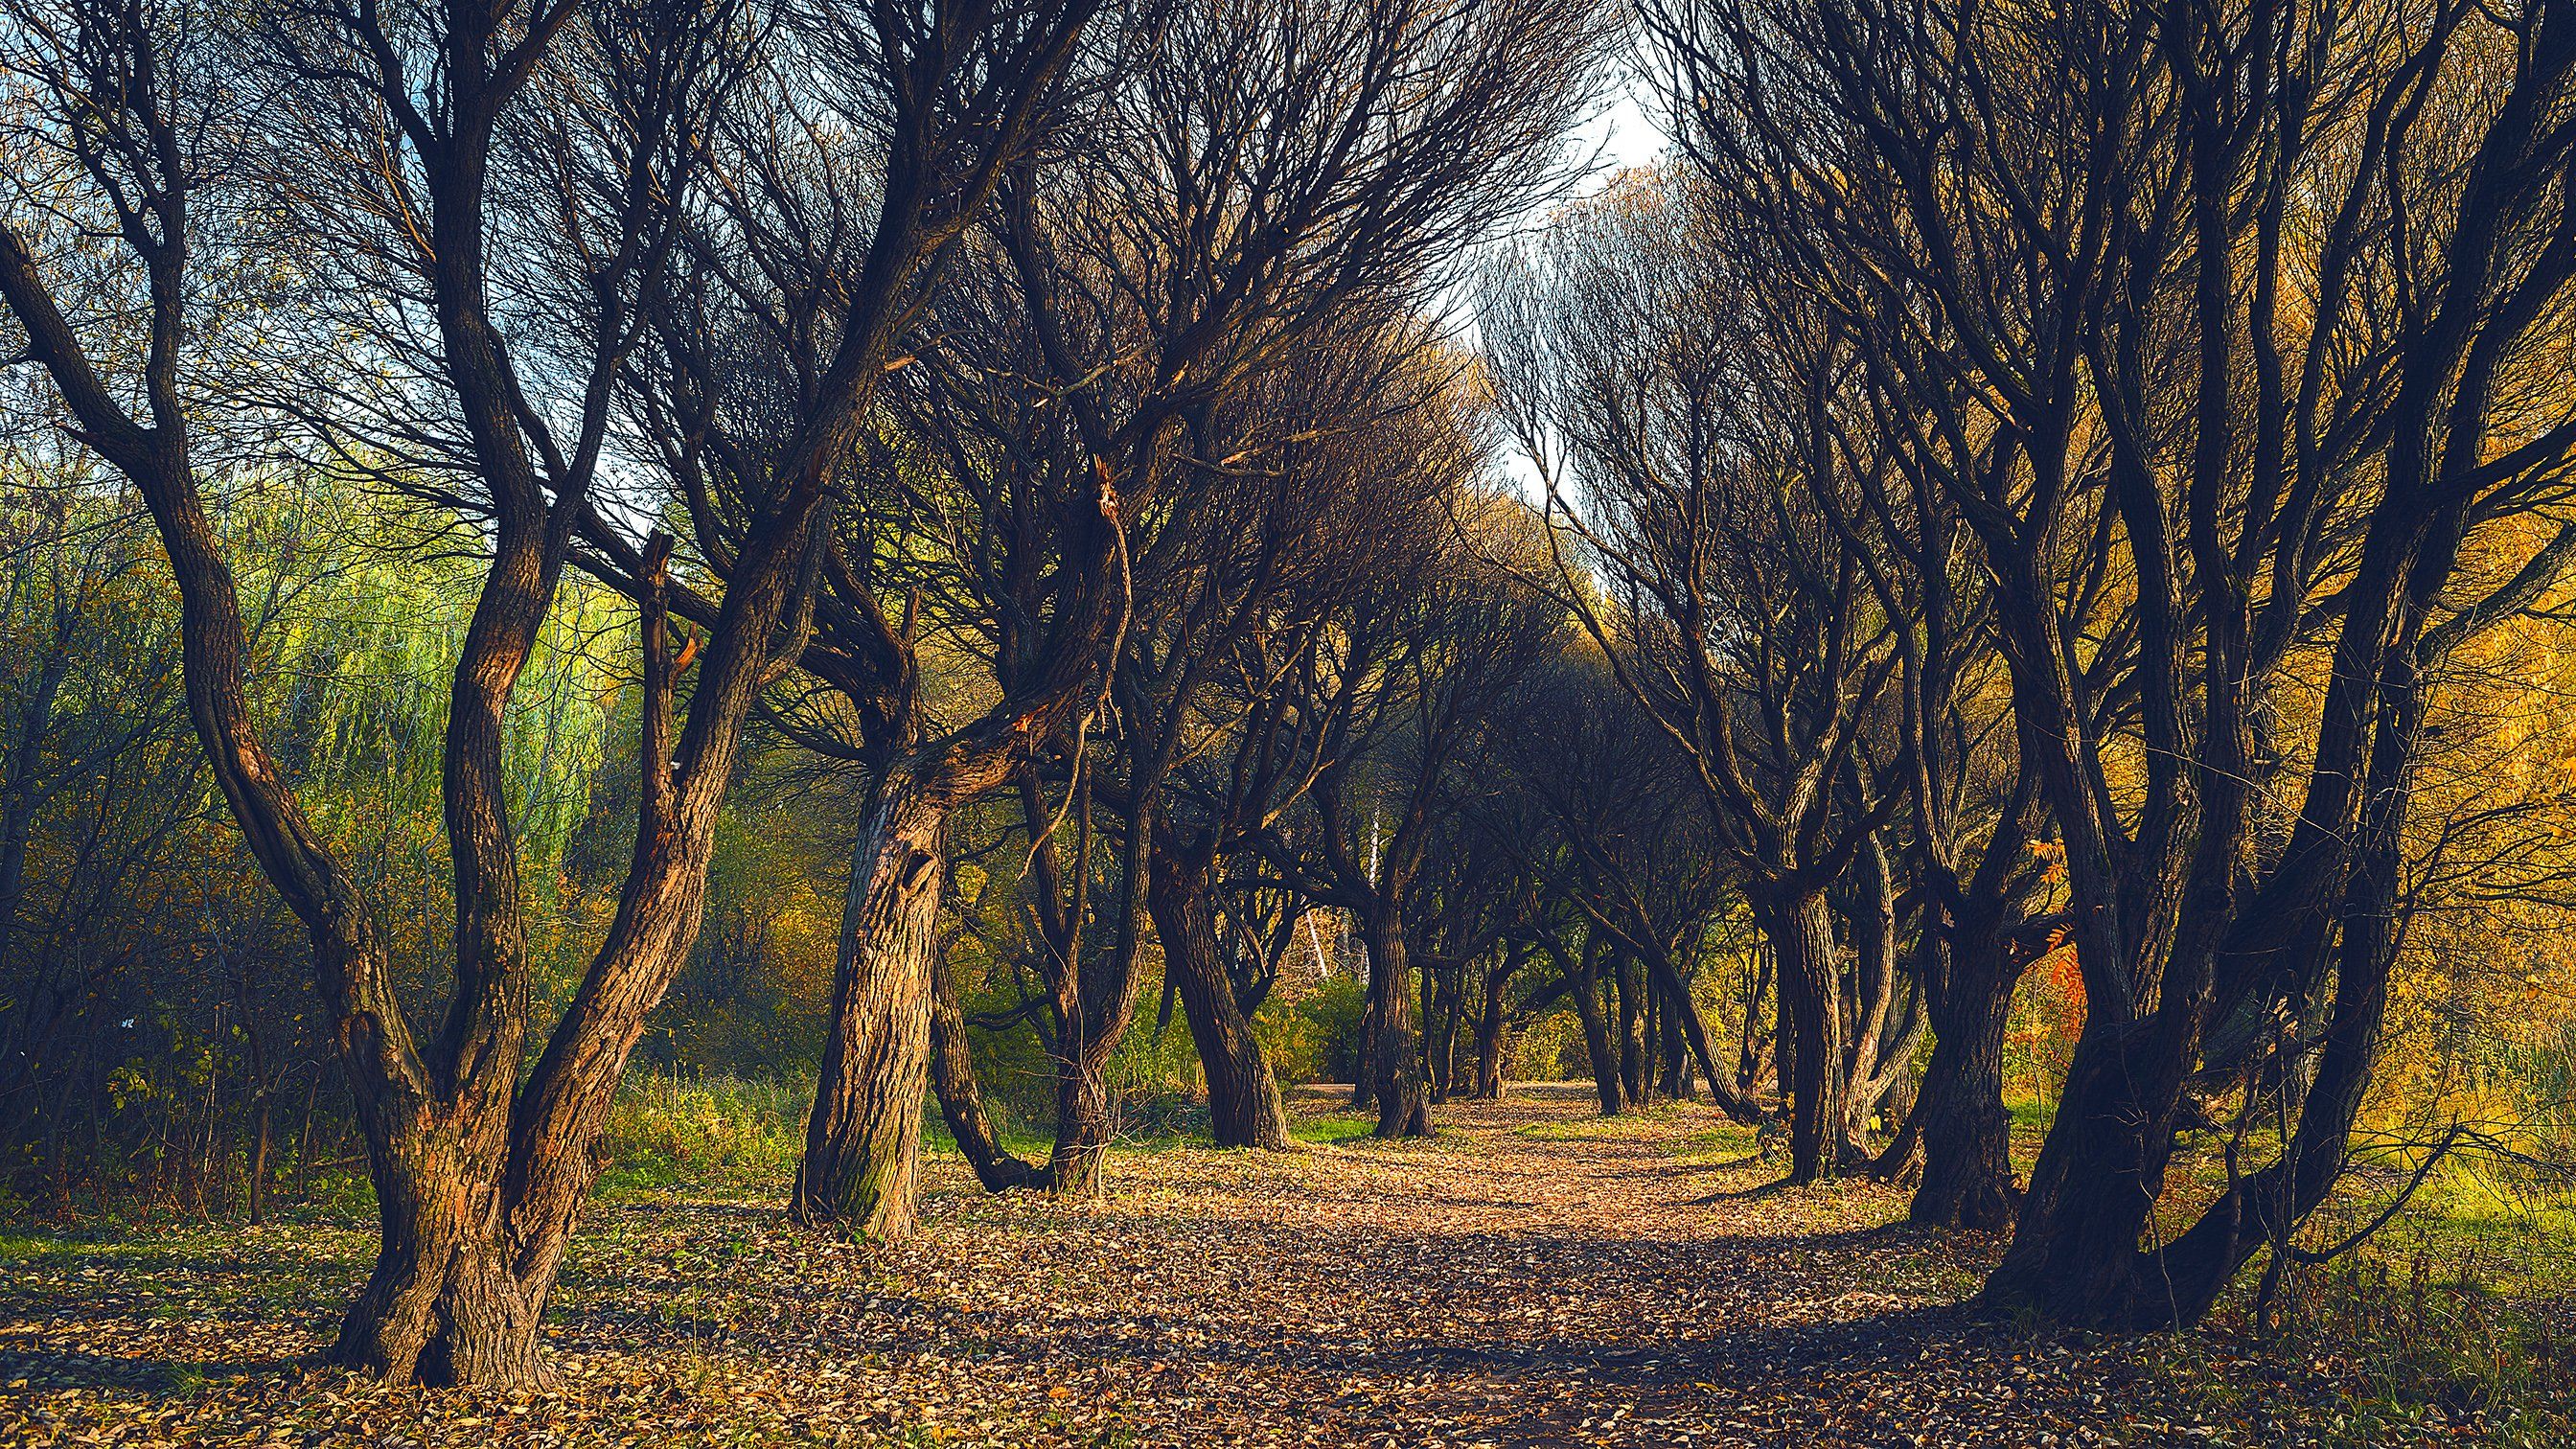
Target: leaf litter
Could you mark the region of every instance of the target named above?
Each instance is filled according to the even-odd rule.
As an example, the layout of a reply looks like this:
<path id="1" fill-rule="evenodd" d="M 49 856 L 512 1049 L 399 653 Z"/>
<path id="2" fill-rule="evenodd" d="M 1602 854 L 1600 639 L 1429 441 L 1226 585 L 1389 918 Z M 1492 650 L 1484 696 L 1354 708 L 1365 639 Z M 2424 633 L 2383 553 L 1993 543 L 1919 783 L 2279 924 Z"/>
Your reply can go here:
<path id="1" fill-rule="evenodd" d="M 1997 1245 L 1901 1226 L 1902 1195 L 1866 1182 L 1787 1190 L 1717 1113 L 1687 1102 L 1605 1121 L 1587 1114 L 1588 1088 L 1548 1086 L 1441 1108 L 1435 1139 L 1256 1155 L 1183 1147 L 1114 1154 L 1105 1198 L 1081 1203 L 981 1195 L 954 1156 L 933 1158 L 921 1236 L 900 1245 L 843 1243 L 793 1230 L 774 1198 L 680 1191 L 603 1201 L 581 1231 L 546 1326 L 547 1385 L 520 1392 L 424 1391 L 309 1367 L 368 1261 L 367 1224 L 327 1220 L 21 1238 L 0 1282 L 0 1445 L 635 1446 L 758 1444 L 1340 1446 L 1506 1449 L 1563 1445 L 2243 1445 L 2324 1442 L 2344 1385 L 2333 1368 L 2195 1347 L 2186 1372 L 2170 1342 L 2050 1338 L 1977 1322 L 1958 1309 Z M 2422 1426 L 2423 1443 L 2475 1428 L 2467 1419 Z M 1308 1116 L 1338 1105 L 1313 1091 L 1296 1104 Z"/>

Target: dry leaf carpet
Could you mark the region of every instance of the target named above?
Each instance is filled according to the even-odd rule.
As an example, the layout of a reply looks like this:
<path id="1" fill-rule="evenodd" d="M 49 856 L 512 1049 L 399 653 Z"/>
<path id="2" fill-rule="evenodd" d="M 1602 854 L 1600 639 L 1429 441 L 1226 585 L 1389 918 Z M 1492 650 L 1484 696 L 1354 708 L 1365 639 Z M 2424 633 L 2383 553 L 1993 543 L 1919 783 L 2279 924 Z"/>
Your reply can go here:
<path id="1" fill-rule="evenodd" d="M 954 1157 L 935 1158 L 924 1234 L 898 1247 L 821 1241 L 784 1224 L 775 1195 L 682 1194 L 604 1202 L 586 1223 L 547 1327 L 548 1388 L 514 1395 L 414 1391 L 306 1367 L 366 1267 L 363 1223 L 199 1227 L 59 1238 L 9 1264 L 0 1286 L 0 1446 L 116 1444 L 431 1445 L 935 1444 L 1056 1445 L 2008 1445 L 2290 1443 L 2314 1439 L 2336 1400 L 2332 1378 L 2244 1361 L 2219 1413 L 2151 1347 L 2042 1339 L 1973 1323 L 1955 1309 L 1993 1246 L 1898 1227 L 1902 1198 L 1865 1183 L 1789 1191 L 1713 1111 L 1687 1103 L 1601 1121 L 1584 1087 L 1549 1085 L 1438 1109 L 1436 1138 L 1387 1145 L 1360 1138 L 1280 1156 L 1168 1147 L 1115 1153 L 1106 1198 L 1085 1205 L 979 1194 Z M 1336 1105 L 1312 1090 L 1296 1106 L 1311 1118 Z"/>

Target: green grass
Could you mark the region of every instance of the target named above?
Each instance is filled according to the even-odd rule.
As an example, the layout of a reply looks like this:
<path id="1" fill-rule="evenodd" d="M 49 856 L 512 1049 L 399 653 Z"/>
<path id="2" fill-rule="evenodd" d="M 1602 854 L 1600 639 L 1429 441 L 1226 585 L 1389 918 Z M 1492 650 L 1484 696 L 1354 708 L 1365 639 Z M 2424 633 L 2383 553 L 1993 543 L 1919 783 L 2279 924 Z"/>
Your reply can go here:
<path id="1" fill-rule="evenodd" d="M 1587 1116 L 1575 1119 L 1525 1124 L 1515 1129 L 1515 1134 L 1530 1140 L 1568 1142 L 1625 1140 L 1660 1135 L 1675 1117 L 1705 1111 L 1704 1104 L 1665 1101 L 1642 1107 L 1630 1107 L 1614 1117 Z"/>
<path id="2" fill-rule="evenodd" d="M 2039 1140 L 2053 1124 L 2058 1104 L 2054 1097 L 2034 1096 L 2008 1096 L 2004 1103 L 2011 1119 L 2011 1128 L 2018 1147 L 2021 1139 L 2027 1136 L 2030 1150 L 2035 1153 Z"/>
<path id="3" fill-rule="evenodd" d="M 1743 1162 L 1759 1156 L 1761 1143 L 1759 1129 L 1731 1122 L 1720 1125 L 1691 1135 L 1675 1153 L 1676 1161 L 1687 1166 L 1704 1168 Z"/>
<path id="4" fill-rule="evenodd" d="M 680 1187 L 725 1189 L 781 1184 L 791 1178 L 803 1145 L 806 1093 L 785 1083 L 725 1077 L 683 1077 L 648 1074 L 630 1078 L 613 1108 L 603 1144 L 609 1163 L 599 1186 L 608 1195 L 671 1190 Z"/>
<path id="5" fill-rule="evenodd" d="M 1370 1137 L 1377 1127 L 1374 1117 L 1345 1112 L 1291 1120 L 1290 1135 L 1295 1140 L 1318 1145 L 1338 1145 Z"/>

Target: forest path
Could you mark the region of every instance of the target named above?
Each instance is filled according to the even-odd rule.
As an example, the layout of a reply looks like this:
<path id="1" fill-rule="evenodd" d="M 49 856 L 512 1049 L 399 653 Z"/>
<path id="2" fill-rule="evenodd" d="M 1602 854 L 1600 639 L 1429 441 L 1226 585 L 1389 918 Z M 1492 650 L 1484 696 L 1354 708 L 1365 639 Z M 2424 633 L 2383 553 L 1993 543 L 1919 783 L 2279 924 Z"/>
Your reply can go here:
<path id="1" fill-rule="evenodd" d="M 978 1193 L 954 1156 L 934 1157 L 924 1234 L 896 1247 L 823 1242 L 787 1228 L 770 1194 L 687 1190 L 606 1202 L 583 1229 L 547 1331 L 553 1388 L 510 1396 L 419 1393 L 297 1367 L 323 1340 L 371 1245 L 362 1223 L 226 1226 L 98 1239 L 18 1240 L 0 1285 L 0 1444 L 237 1443 L 370 1445 L 825 1443 L 1125 1445 L 2013 1445 L 2294 1442 L 2296 1406 L 2248 1384 L 2230 1432 L 2188 1427 L 2170 1377 L 2135 1346 L 2054 1346 L 1972 1326 L 1948 1307 L 1976 1281 L 1959 1241 L 1894 1226 L 1902 1198 L 1866 1183 L 1779 1190 L 1742 1129 L 1694 1103 L 1599 1119 L 1585 1087 L 1516 1086 L 1503 1102 L 1444 1104 L 1429 1141 L 1371 1142 L 1321 1088 L 1296 1094 L 1302 1131 L 1345 1140 L 1287 1155 L 1139 1144 L 1114 1155 L 1106 1199 L 1083 1205 Z"/>

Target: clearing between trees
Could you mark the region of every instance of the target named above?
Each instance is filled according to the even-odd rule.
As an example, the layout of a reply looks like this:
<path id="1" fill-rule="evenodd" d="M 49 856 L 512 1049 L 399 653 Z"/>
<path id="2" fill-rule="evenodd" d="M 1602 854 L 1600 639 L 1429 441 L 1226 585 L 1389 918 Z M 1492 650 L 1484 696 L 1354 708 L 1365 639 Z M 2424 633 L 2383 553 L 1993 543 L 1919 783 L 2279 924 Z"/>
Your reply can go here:
<path id="1" fill-rule="evenodd" d="M 1601 1120 L 1585 1083 L 1516 1086 L 1503 1101 L 1443 1104 L 1431 1139 L 1374 1141 L 1336 1088 L 1291 1095 L 1302 1153 L 1257 1155 L 1142 1142 L 1111 1151 L 1104 1198 L 1079 1205 L 1028 1193 L 985 1196 L 952 1152 L 931 1157 L 922 1234 L 898 1246 L 852 1244 L 791 1229 L 778 1192 L 697 1184 L 610 1192 L 578 1236 L 544 1335 L 552 1383 L 538 1392 L 423 1390 L 308 1366 L 328 1344 L 349 1283 L 373 1252 L 366 1215 L 0 1240 L 0 1444 L 268 1443 L 318 1445 L 827 1443 L 1117 1445 L 2009 1445 L 2449 1442 L 2494 1432 L 2471 1407 L 2420 1402 L 2373 1412 L 2368 1371 L 2335 1356 L 2260 1354 L 2226 1330 L 2129 1340 L 2041 1337 L 1973 1321 L 1956 1307 L 1991 1265 L 1976 1239 L 1903 1227 L 1904 1194 L 1860 1181 L 1782 1189 L 1754 1134 L 1689 1101 Z"/>

